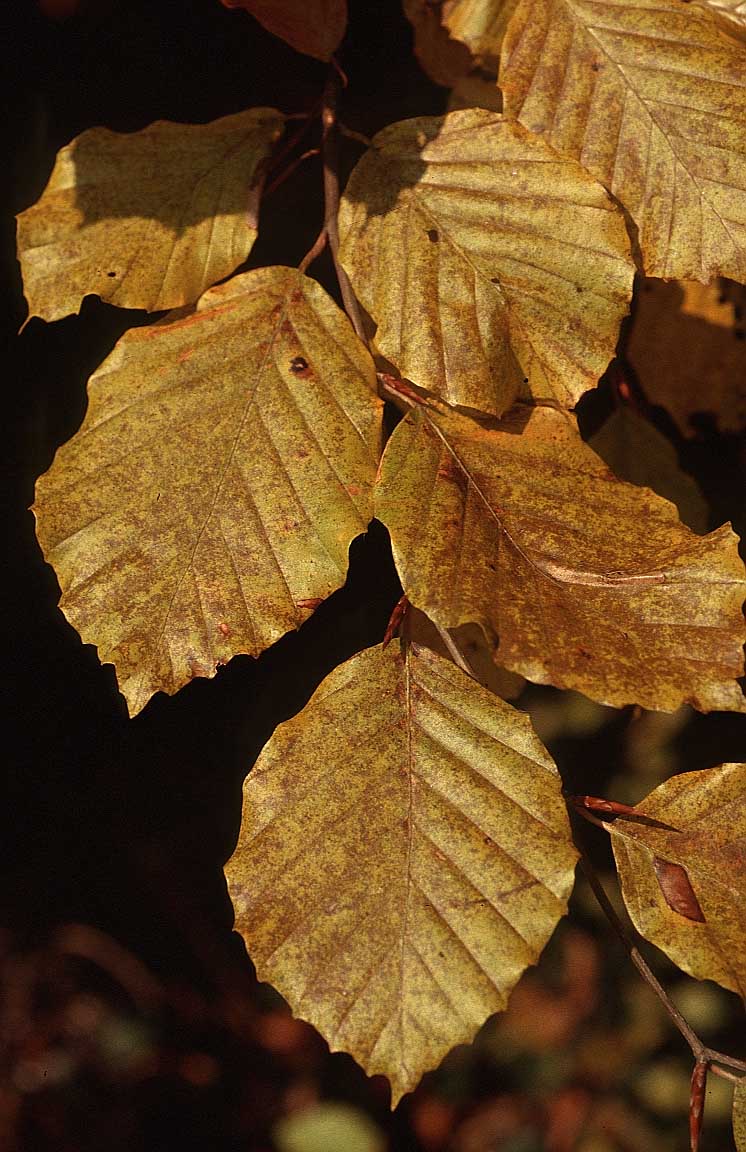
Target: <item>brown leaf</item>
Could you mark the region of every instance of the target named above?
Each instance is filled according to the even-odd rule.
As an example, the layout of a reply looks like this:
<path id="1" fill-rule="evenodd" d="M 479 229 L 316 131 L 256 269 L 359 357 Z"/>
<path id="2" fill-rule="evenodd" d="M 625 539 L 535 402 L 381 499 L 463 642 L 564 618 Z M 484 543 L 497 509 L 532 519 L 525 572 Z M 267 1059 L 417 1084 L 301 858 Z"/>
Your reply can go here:
<path id="1" fill-rule="evenodd" d="M 500 663 L 530 679 L 576 690 L 617 707 L 634 701 L 653 709 L 675 710 L 684 700 L 703 710 L 720 708 L 746 712 L 746 700 L 736 680 L 743 672 L 745 574 L 733 532 L 726 526 L 700 538 L 680 524 L 673 506 L 650 491 L 618 481 L 580 439 L 572 416 L 546 408 L 518 408 L 489 429 L 432 401 L 401 422 L 386 446 L 376 491 L 376 513 L 389 529 L 397 568 L 407 598 L 445 629 L 471 621 L 481 624 Z"/>
<path id="2" fill-rule="evenodd" d="M 732 1121 L 734 1138 L 737 1152 L 746 1152 L 746 1078 L 741 1078 L 737 1084 L 734 1091 L 733 1114 Z"/>
<path id="3" fill-rule="evenodd" d="M 656 856 L 653 860 L 653 867 L 660 887 L 666 902 L 671 909 L 687 919 L 697 922 L 705 922 L 703 915 L 685 868 L 679 864 L 664 860 Z"/>
<path id="4" fill-rule="evenodd" d="M 297 51 L 328 62 L 343 38 L 347 23 L 347 0 L 220 0 L 224 6 L 231 9 L 245 9 L 269 32 L 285 41 Z"/>
<path id="5" fill-rule="evenodd" d="M 447 0 L 437 6 L 425 0 L 403 0 L 404 13 L 413 25 L 415 34 L 415 52 L 424 71 L 437 83 L 450 87 L 457 85 L 473 68 L 486 68 L 496 73 L 502 39 L 517 0 Z"/>
<path id="6" fill-rule="evenodd" d="M 707 503 L 695 480 L 681 469 L 676 451 L 671 443 L 653 424 L 625 403 L 614 410 L 605 422 L 588 441 L 589 447 L 607 463 L 616 476 L 640 487 L 647 487 L 676 505 L 680 519 L 696 533 L 703 534 L 707 531 L 708 515 Z"/>
<path id="7" fill-rule="evenodd" d="M 636 807 L 637 812 L 652 819 L 647 825 L 620 816 L 608 826 L 626 907 L 638 931 L 668 955 L 681 968 L 696 978 L 713 980 L 745 997 L 746 993 L 746 939 L 743 910 L 746 905 L 746 850 L 743 831 L 746 826 L 746 764 L 731 764 L 679 775 L 664 782 Z M 677 830 L 662 828 L 661 822 Z"/>
<path id="8" fill-rule="evenodd" d="M 641 283 L 626 351 L 646 398 L 653 404 L 666 408 L 683 434 L 689 437 L 697 434 L 697 417 L 707 417 L 723 433 L 739 433 L 746 425 L 746 341 L 736 322 L 736 304 L 724 296 L 740 286 L 714 282 L 708 286 L 682 281 L 671 283 L 650 279 Z"/>

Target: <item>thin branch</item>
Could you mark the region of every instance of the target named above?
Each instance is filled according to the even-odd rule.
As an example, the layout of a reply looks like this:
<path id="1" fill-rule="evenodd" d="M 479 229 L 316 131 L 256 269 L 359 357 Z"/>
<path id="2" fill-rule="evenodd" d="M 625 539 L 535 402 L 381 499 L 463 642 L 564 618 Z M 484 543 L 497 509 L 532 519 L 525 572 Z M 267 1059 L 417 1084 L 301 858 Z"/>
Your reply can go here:
<path id="1" fill-rule="evenodd" d="M 580 865 L 606 917 L 628 953 L 630 958 L 642 977 L 662 1003 L 667 1013 L 688 1044 L 696 1061 L 712 1065 L 712 1071 L 721 1074 L 715 1065 L 723 1065 L 746 1073 L 746 1061 L 727 1055 L 704 1044 L 671 999 L 641 954 L 630 932 L 615 910 L 591 862 L 581 847 L 577 846 L 580 854 Z"/>
<path id="2" fill-rule="evenodd" d="M 656 977 L 639 951 L 631 935 L 614 908 L 592 864 L 585 853 L 580 849 L 580 866 L 609 922 L 627 951 L 634 965 L 662 1003 L 672 1021 L 687 1041 L 696 1059 L 700 1058 L 706 1050 L 705 1046 L 680 1012 Z"/>
<path id="3" fill-rule="evenodd" d="M 716 1066 L 718 1064 L 711 1064 L 710 1071 L 714 1074 L 735 1084 L 739 1084 L 744 1078 L 724 1068 Z"/>
<path id="4" fill-rule="evenodd" d="M 303 258 L 298 267 L 300 272 L 304 273 L 310 265 L 323 251 L 327 245 L 328 235 L 325 227 L 322 228 L 312 247 Z"/>
<path id="5" fill-rule="evenodd" d="M 337 105 L 339 92 L 342 81 L 338 67 L 334 66 L 329 71 L 322 102 L 322 155 L 325 213 L 324 224 L 345 310 L 357 335 L 367 347 L 368 342 L 359 305 L 348 277 L 339 259 L 338 213 L 340 201 Z"/>
<path id="6" fill-rule="evenodd" d="M 273 194 L 292 174 L 298 167 L 308 159 L 319 154 L 320 150 L 317 146 L 306 151 L 301 155 L 293 160 L 290 164 L 275 177 L 265 189 L 263 195 L 267 197 Z"/>

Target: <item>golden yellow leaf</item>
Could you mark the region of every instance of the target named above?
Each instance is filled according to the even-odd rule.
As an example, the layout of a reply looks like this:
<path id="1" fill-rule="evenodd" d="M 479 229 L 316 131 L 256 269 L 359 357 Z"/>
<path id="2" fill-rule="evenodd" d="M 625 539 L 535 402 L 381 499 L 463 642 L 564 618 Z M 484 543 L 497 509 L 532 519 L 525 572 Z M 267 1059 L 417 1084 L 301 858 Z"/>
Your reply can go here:
<path id="1" fill-rule="evenodd" d="M 496 70 L 503 36 L 517 0 L 446 0 L 437 7 L 425 0 L 403 0 L 404 13 L 413 25 L 415 36 L 415 52 L 425 72 L 436 82 L 450 87 L 456 85 L 475 65 Z"/>
<path id="2" fill-rule="evenodd" d="M 220 0 L 226 8 L 245 9 L 266 29 L 274 35 L 284 40 L 297 51 L 328 62 L 344 36 L 347 23 L 347 0 Z"/>
<path id="3" fill-rule="evenodd" d="M 18 252 L 30 315 L 52 320 L 77 312 L 87 293 L 122 307 L 160 310 L 194 302 L 206 288 L 231 273 L 248 255 L 256 237 L 260 186 L 258 166 L 282 131 L 284 117 L 274 109 L 256 108 L 200 126 L 157 121 L 138 133 L 122 134 L 103 128 L 88 129 L 58 153 L 52 175 L 40 200 L 17 217 Z"/>
<path id="4" fill-rule="evenodd" d="M 746 54 L 742 46 L 722 31 L 715 12 L 676 0 L 570 0 L 521 0 L 503 40 L 500 75 L 507 111 L 565 155 L 578 160 L 616 196 L 635 222 L 645 270 L 651 276 L 708 281 L 717 274 L 746 279 Z"/>
<path id="5" fill-rule="evenodd" d="M 523 677 L 506 669 L 495 663 L 491 647 L 487 642 L 484 632 L 477 624 L 463 624 L 450 634 L 453 642 L 469 667 L 475 680 L 485 688 L 505 700 L 514 700 L 520 695 L 527 683 Z M 405 630 L 406 638 L 420 646 L 424 646 L 447 659 L 453 659 L 441 633 L 425 614 L 416 608 L 410 607 L 407 614 Z"/>
<path id="6" fill-rule="evenodd" d="M 634 318 L 627 343 L 626 353 L 646 397 L 652 404 L 665 407 L 684 436 L 692 437 L 698 432 L 697 421 L 704 418 L 725 433 L 739 433 L 746 425 L 746 342 L 736 327 L 733 303 L 722 298 L 722 284 L 715 282 L 706 286 L 693 282 L 666 282 L 645 279 L 638 294 Z"/>
<path id="7" fill-rule="evenodd" d="M 708 514 L 707 503 L 695 480 L 680 467 L 676 451 L 670 441 L 652 424 L 628 405 L 622 405 L 614 410 L 605 422 L 588 441 L 589 446 L 609 467 L 616 476 L 638 486 L 651 488 L 654 492 L 675 504 L 681 521 L 699 535 L 707 530 Z"/>
<path id="8" fill-rule="evenodd" d="M 711 979 L 746 998 L 746 950 L 744 946 L 744 908 L 746 901 L 746 856 L 744 852 L 744 829 L 746 825 L 746 764 L 730 764 L 676 776 L 659 785 L 635 810 L 657 823 L 644 823 L 621 817 L 608 825 L 625 903 L 638 932 L 666 953 L 682 970 L 699 979 Z"/>
<path id="9" fill-rule="evenodd" d="M 471 620 L 482 625 L 502 665 L 536 681 L 574 689 L 615 707 L 632 702 L 670 712 L 686 701 L 698 708 L 746 711 L 746 701 L 735 679 L 743 674 L 745 572 L 729 525 L 700 538 L 680 524 L 674 506 L 648 490 L 620 482 L 581 440 L 572 416 L 550 409 L 515 408 L 497 427 L 486 428 L 436 403 L 420 406 L 397 427 L 384 452 L 376 495 L 376 513 L 389 529 L 397 567 L 407 598 L 445 629 Z"/>
<path id="10" fill-rule="evenodd" d="M 737 1152 L 746 1152 L 746 1078 L 742 1078 L 735 1086 L 733 1105 L 733 1132 Z"/>
<path id="11" fill-rule="evenodd" d="M 694 0 L 699 4 L 714 11 L 716 15 L 722 18 L 724 28 L 732 35 L 742 38 L 746 32 L 746 3 L 741 0 Z"/>
<path id="12" fill-rule="evenodd" d="M 456 1044 L 469 1041 L 488 1015 L 505 1007 L 509 993 L 525 968 L 534 962 L 567 906 L 575 860 L 557 769 L 533 731 L 529 719 L 473 682 L 453 665 L 423 648 L 394 641 L 385 652 L 379 647 L 360 653 L 326 678 L 302 713 L 277 729 L 245 785 L 242 829 L 236 852 L 226 869 L 238 929 L 244 936 L 261 980 L 272 981 L 298 1015 L 314 1023 L 333 1048 L 350 1052 L 369 1074 L 384 1073 L 392 1083 L 392 1105 Z"/>
<path id="13" fill-rule="evenodd" d="M 498 64 L 503 37 L 513 12 L 517 6 L 518 0 L 446 0 L 442 7 L 442 23 L 454 38 L 464 43 L 473 55 L 480 63 L 494 66 Z"/>
<path id="14" fill-rule="evenodd" d="M 587 388 L 594 386 L 610 361 L 631 294 L 632 266 L 623 218 L 601 187 L 573 162 L 560 159 L 541 140 L 495 113 L 473 108 L 438 118 L 419 118 L 391 125 L 378 135 L 353 172 L 343 197 L 340 216 L 341 258 L 359 298 L 378 326 L 375 345 L 406 377 L 451 403 L 499 415 L 511 404 L 526 376 L 533 395 L 572 406 Z"/>
<path id="15" fill-rule="evenodd" d="M 101 660 L 113 662 L 133 713 L 157 690 L 173 692 L 195 675 L 212 675 L 217 664 L 237 653 L 257 654 L 306 619 L 313 608 L 345 580 L 349 542 L 366 528 L 372 513 L 372 486 L 380 449 L 381 403 L 375 393 L 374 365 L 342 313 L 318 285 L 295 270 L 277 267 L 251 271 L 207 292 L 192 315 L 126 333 L 90 382 L 89 410 L 79 433 L 59 451 L 49 472 L 38 481 L 35 510 L 40 543 L 62 586 L 61 608 L 86 641 L 98 645 Z"/>

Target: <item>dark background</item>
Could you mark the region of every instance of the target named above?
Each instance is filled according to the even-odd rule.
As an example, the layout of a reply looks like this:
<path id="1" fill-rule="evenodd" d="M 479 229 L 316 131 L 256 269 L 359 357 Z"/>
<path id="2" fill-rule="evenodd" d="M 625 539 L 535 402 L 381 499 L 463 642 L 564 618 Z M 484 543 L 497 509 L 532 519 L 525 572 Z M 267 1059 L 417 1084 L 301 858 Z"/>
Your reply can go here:
<path id="1" fill-rule="evenodd" d="M 135 720 L 128 720 L 111 666 L 103 666 L 56 609 L 59 588 L 36 543 L 31 512 L 34 482 L 85 415 L 87 378 L 127 327 L 151 321 L 144 313 L 116 310 L 89 296 L 78 315 L 49 325 L 34 319 L 18 334 L 26 313 L 15 252 L 13 215 L 39 198 L 59 148 L 94 124 L 133 131 L 158 118 L 199 123 L 258 104 L 298 113 L 314 106 L 324 82 L 325 67 L 268 36 L 246 13 L 225 11 L 216 0 L 89 0 L 67 19 L 52 18 L 31 1 L 1 12 L 2 140 L 0 247 L 3 400 L 0 449 L 2 520 L 1 621 L 3 745 L 0 934 L 3 1021 L 0 1147 L 72 1149 L 270 1149 L 276 1119 L 320 1099 L 346 1101 L 369 1115 L 392 1149 L 571 1149 L 550 1131 L 558 1090 L 594 1100 L 611 1091 L 577 1069 L 561 1046 L 586 1034 L 571 1031 L 555 1045 L 560 1088 L 544 1085 L 526 1054 L 508 1059 L 487 1042 L 451 1064 L 390 1117 L 384 1081 L 369 1082 L 347 1056 L 331 1056 L 311 1028 L 289 1021 L 277 996 L 255 983 L 242 941 L 235 935 L 221 868 L 236 843 L 243 779 L 276 723 L 299 710 L 328 670 L 361 648 L 379 641 L 399 591 L 385 531 L 377 525 L 353 545 L 348 583 L 301 628 L 256 661 L 237 657 L 211 681 L 196 681 L 171 698 L 159 694 Z M 347 126 L 370 135 L 393 120 L 444 111 L 446 95 L 413 63 L 411 34 L 397 0 L 373 4 L 352 0 L 349 33 L 339 57 L 351 81 L 340 111 Z M 531 689 L 521 701 L 539 720 L 569 788 L 599 794 L 629 769 L 630 732 L 640 713 L 595 708 L 546 690 Z M 251 265 L 298 263 L 315 238 L 322 219 L 320 164 L 312 158 L 265 200 Z M 661 411 L 651 414 L 709 497 L 711 527 L 728 517 L 743 525 L 744 445 L 705 426 L 696 442 L 684 444 Z M 687 715 L 656 741 L 667 748 L 669 771 L 746 759 L 746 717 Z M 608 1030 L 625 1025 L 618 977 L 624 959 L 581 899 L 576 923 L 601 972 L 587 998 Z M 666 1149 L 672 1132 L 685 1132 L 686 1099 L 661 1116 L 621 1074 L 612 1090 Z M 546 968 L 547 995 L 564 996 L 571 984 L 566 937 L 551 946 Z M 611 389 L 606 385 L 582 407 L 583 427 L 591 432 L 611 409 Z M 676 1039 L 667 1035 L 643 1056 L 687 1059 Z M 737 1035 L 736 1003 L 727 997 L 721 1032 L 726 1041 Z M 462 1135 L 497 1100 L 508 1116 Z M 607 847 L 591 830 L 591 848 L 601 867 L 608 866 Z M 342 166 L 347 173 L 362 149 L 346 142 Z M 327 258 L 313 272 L 336 294 Z M 650 1137 L 629 1138 L 603 1147 L 637 1149 Z M 313 128 L 298 150 L 318 142 Z"/>

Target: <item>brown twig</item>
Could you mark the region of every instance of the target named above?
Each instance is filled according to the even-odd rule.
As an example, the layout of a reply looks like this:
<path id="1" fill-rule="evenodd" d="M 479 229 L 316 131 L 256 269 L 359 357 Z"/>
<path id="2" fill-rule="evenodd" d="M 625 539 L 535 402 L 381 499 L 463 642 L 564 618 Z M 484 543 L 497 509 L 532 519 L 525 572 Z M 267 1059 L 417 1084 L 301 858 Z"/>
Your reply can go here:
<path id="1" fill-rule="evenodd" d="M 265 187 L 263 195 L 267 197 L 273 194 L 292 174 L 298 167 L 308 159 L 319 154 L 320 150 L 317 146 L 306 151 L 300 156 L 295 159 L 284 169 Z"/>
<path id="2" fill-rule="evenodd" d="M 328 235 L 325 227 L 322 228 L 318 236 L 311 248 L 303 258 L 298 267 L 300 272 L 304 273 L 310 265 L 321 253 L 325 249 L 328 239 Z"/>
<path id="3" fill-rule="evenodd" d="M 602 909 L 639 972 L 661 1001 L 670 1017 L 689 1045 L 696 1059 L 704 1059 L 710 1063 L 717 1063 L 746 1073 L 746 1061 L 715 1050 L 704 1044 L 670 998 L 642 956 L 630 931 L 622 921 L 613 906 L 591 862 L 584 851 L 579 848 L 581 867 Z"/>
<path id="4" fill-rule="evenodd" d="M 325 87 L 322 102 L 322 156 L 325 211 L 324 224 L 345 310 L 356 333 L 363 343 L 368 344 L 359 304 L 346 272 L 339 259 L 339 245 L 338 216 L 340 200 L 337 106 L 340 86 L 345 80 L 334 60 Z"/>

